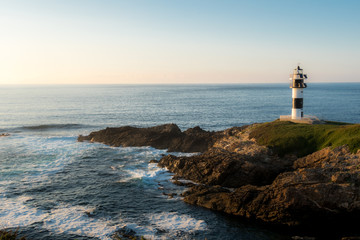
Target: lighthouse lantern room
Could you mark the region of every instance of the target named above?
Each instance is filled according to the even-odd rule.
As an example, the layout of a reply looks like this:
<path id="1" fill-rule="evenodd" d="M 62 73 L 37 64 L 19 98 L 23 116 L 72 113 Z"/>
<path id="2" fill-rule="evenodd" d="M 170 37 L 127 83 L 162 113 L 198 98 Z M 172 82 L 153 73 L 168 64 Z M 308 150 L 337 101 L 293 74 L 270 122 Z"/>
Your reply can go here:
<path id="1" fill-rule="evenodd" d="M 292 110 L 291 119 L 298 120 L 302 119 L 304 117 L 303 110 L 303 92 L 307 85 L 304 81 L 307 79 L 307 75 L 303 73 L 303 69 L 301 69 L 299 65 L 294 70 L 292 75 L 290 75 L 291 84 L 290 88 L 292 88 Z"/>

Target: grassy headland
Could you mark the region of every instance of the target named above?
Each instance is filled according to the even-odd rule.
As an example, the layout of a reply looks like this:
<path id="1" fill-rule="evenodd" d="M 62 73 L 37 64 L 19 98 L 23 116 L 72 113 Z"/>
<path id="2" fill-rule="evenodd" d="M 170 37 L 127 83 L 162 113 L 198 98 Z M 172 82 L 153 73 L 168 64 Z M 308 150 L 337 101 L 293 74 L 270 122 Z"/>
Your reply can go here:
<path id="1" fill-rule="evenodd" d="M 301 124 L 284 121 L 280 121 L 276 120 L 276 121 L 256 125 L 250 134 L 250 137 L 255 138 L 258 144 L 268 146 L 281 156 L 290 153 L 294 153 L 298 156 L 301 157 L 329 146 L 333 148 L 347 144 L 351 152 L 355 153 L 360 147 L 360 124 L 351 124 L 336 122 L 327 122 L 324 124 L 317 124 L 313 125 L 305 124 Z"/>

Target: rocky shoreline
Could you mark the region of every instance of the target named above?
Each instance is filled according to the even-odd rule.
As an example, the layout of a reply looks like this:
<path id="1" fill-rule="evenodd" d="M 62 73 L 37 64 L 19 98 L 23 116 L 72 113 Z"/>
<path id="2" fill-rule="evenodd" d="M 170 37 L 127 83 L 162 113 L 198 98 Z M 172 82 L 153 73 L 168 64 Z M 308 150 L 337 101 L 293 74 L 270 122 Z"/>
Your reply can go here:
<path id="1" fill-rule="evenodd" d="M 183 193 L 183 200 L 188 203 L 233 215 L 277 226 L 300 227 L 306 229 L 325 229 L 338 228 L 336 232 L 360 232 L 356 227 L 360 219 L 360 150 L 353 154 L 346 145 L 332 149 L 327 147 L 300 158 L 295 154 L 290 153 L 280 157 L 274 150 L 266 146 L 259 145 L 255 139 L 250 137 L 256 124 L 248 126 L 231 128 L 223 131 L 213 132 L 207 132 L 198 127 L 192 128 L 183 132 L 174 124 L 168 124 L 149 128 L 138 128 L 130 127 L 110 128 L 92 133 L 88 136 L 79 136 L 78 141 L 86 141 L 99 142 L 113 146 L 150 146 L 161 149 L 168 149 L 168 151 L 199 152 L 200 154 L 187 157 L 164 156 L 158 163 L 159 167 L 164 167 L 175 173 L 175 177 L 190 180 L 196 183 Z"/>
<path id="2" fill-rule="evenodd" d="M 203 152 L 211 148 L 218 136 L 218 133 L 205 131 L 198 127 L 191 128 L 183 132 L 180 129 L 176 124 L 166 124 L 158 126 L 146 128 L 139 128 L 127 126 L 116 128 L 106 128 L 106 129 L 91 133 L 87 136 L 79 136 L 77 141 L 87 141 L 104 143 L 104 144 L 116 147 L 122 146 L 125 147 L 131 147 L 150 146 L 159 149 L 168 149 L 169 152 Z"/>

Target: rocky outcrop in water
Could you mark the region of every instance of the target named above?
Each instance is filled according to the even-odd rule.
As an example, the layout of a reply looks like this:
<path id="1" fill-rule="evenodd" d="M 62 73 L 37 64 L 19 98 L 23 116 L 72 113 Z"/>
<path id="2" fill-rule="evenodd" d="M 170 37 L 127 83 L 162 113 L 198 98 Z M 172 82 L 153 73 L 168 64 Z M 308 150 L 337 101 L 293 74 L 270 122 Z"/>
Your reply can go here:
<path id="1" fill-rule="evenodd" d="M 167 124 L 158 126 L 146 128 L 139 128 L 127 126 L 116 128 L 106 128 L 106 129 L 91 133 L 87 136 L 79 136 L 77 141 L 85 141 L 98 142 L 117 147 L 121 146 L 128 147 L 150 146 L 159 149 L 168 149 L 169 152 L 203 152 L 209 149 L 214 143 L 217 136 L 216 132 L 210 132 L 202 130 L 200 127 L 194 127 L 182 132 L 178 126 L 174 124 Z"/>
<path id="2" fill-rule="evenodd" d="M 302 158 L 298 158 L 294 155 L 288 155 L 280 158 L 268 148 L 257 144 L 255 140 L 249 137 L 253 126 L 244 128 L 233 128 L 224 131 L 214 144 L 213 148 L 203 154 L 187 157 L 177 157 L 170 155 L 163 157 L 159 162 L 159 166 L 166 167 L 180 177 L 199 183 L 183 193 L 184 201 L 188 203 L 234 215 L 280 225 L 312 227 L 317 226 L 337 226 L 341 228 L 352 226 L 360 220 L 360 152 L 352 154 L 346 146 L 339 147 L 334 149 L 326 148 Z"/>
<path id="3" fill-rule="evenodd" d="M 170 124 L 155 127 L 141 129 L 132 127 L 110 128 L 92 133 L 88 136 L 80 136 L 79 141 L 85 140 L 105 143 L 112 146 L 150 146 L 171 151 L 194 152 L 202 152 L 201 154 L 184 157 L 178 157 L 171 155 L 164 156 L 157 164 L 161 167 L 165 167 L 174 172 L 176 179 L 183 178 L 198 183 L 198 185 L 189 184 L 190 188 L 182 194 L 185 202 L 234 215 L 269 223 L 281 225 L 312 227 L 322 225 L 327 227 L 339 225 L 343 230 L 344 226 L 351 227 L 360 220 L 360 152 L 352 154 L 346 146 L 339 147 L 334 149 L 326 148 L 301 158 L 291 154 L 280 157 L 268 147 L 258 145 L 256 141 L 250 137 L 251 132 L 255 125 L 231 128 L 221 132 L 208 132 L 196 127 L 183 132 L 174 124 Z"/>
<path id="4" fill-rule="evenodd" d="M 188 157 L 178 157 L 170 155 L 163 157 L 159 162 L 159 167 L 165 167 L 176 174 L 176 177 L 180 177 L 191 180 L 195 182 L 210 185 L 219 185 L 232 188 L 239 187 L 247 184 L 251 184 L 259 186 L 269 184 L 273 181 L 278 174 L 290 168 L 293 162 L 296 158 L 292 156 L 287 156 L 287 158 L 280 158 L 269 149 L 265 147 L 257 145 L 255 141 L 249 138 L 249 133 L 252 127 L 236 127 L 224 131 L 218 134 L 220 136 L 211 149 L 202 154 Z"/>
<path id="5" fill-rule="evenodd" d="M 178 157 L 171 155 L 163 157 L 159 162 L 158 166 L 168 168 L 170 171 L 175 173 L 177 177 L 179 177 L 191 180 L 195 182 L 210 185 L 219 185 L 232 188 L 248 184 L 252 184 L 260 186 L 271 183 L 279 173 L 283 172 L 289 165 L 277 158 L 267 158 L 267 159 L 252 157 L 247 155 L 239 154 L 218 149 L 212 149 L 202 154 L 189 157 Z"/>
<path id="6" fill-rule="evenodd" d="M 188 191 L 184 193 L 184 201 L 189 203 L 224 212 L 231 214 L 278 224 L 284 224 L 292 226 L 301 225 L 310 226 L 314 224 L 323 224 L 342 225 L 356 223 L 360 220 L 360 153 L 354 154 L 350 153 L 347 147 L 344 146 L 333 150 L 326 148 L 300 159 L 296 160 L 293 165 L 293 170 L 284 172 L 278 175 L 272 183 L 264 186 L 246 185 L 235 189 L 231 191 L 220 186 L 199 185 L 192 188 Z"/>

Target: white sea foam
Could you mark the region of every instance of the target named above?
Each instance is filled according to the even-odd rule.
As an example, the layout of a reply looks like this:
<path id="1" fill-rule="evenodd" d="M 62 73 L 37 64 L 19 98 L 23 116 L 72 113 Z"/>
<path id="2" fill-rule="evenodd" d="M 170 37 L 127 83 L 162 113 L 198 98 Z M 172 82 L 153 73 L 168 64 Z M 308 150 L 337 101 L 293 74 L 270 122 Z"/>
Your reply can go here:
<path id="1" fill-rule="evenodd" d="M 5 162 L 7 169 L 0 169 L 0 178 L 2 173 L 4 174 L 8 171 L 15 172 L 19 175 L 7 175 L 11 178 L 17 177 L 16 182 L 20 181 L 26 183 L 45 182 L 49 176 L 61 171 L 64 167 L 72 163 L 77 160 L 77 158 L 87 151 L 98 148 L 98 144 L 82 143 L 77 143 L 75 137 L 48 137 L 29 136 L 25 137 L 20 137 L 10 145 L 8 145 L 7 158 L 11 158 L 12 155 L 16 156 L 14 163 L 9 160 Z"/>
<path id="2" fill-rule="evenodd" d="M 110 236 L 114 233 L 118 226 L 114 225 L 108 220 L 98 219 L 89 217 L 87 214 L 93 212 L 94 208 L 79 206 L 63 206 L 53 209 L 49 212 L 30 207 L 28 207 L 25 203 L 32 200 L 32 198 L 25 196 L 21 196 L 16 198 L 10 198 L 0 197 L 0 229 L 6 228 L 27 226 L 37 222 L 43 222 L 43 227 L 55 233 L 59 233 L 76 234 L 81 236 L 94 237 L 106 240 L 111 240 Z"/>
<path id="3" fill-rule="evenodd" d="M 33 208 L 29 207 L 24 204 L 27 200 L 28 201 L 32 199 L 24 195 L 16 198 L 10 198 L 10 199 L 3 197 L 0 198 L 0 229 L 5 228 L 24 226 L 29 225 L 33 223 L 43 221 L 48 214 L 43 211 Z"/>
<path id="4" fill-rule="evenodd" d="M 118 181 L 119 182 L 127 182 L 134 179 L 141 179 L 146 182 L 149 183 L 154 182 L 165 181 L 170 180 L 172 174 L 168 172 L 165 168 L 159 168 L 155 163 L 151 163 L 146 166 L 148 167 L 141 168 L 137 168 L 133 167 L 128 169 L 124 169 L 125 174 L 127 175 Z"/>
<path id="5" fill-rule="evenodd" d="M 18 197 L 8 197 L 12 190 L 10 186 L 14 183 L 23 183 L 17 184 L 16 189 L 27 188 L 33 184 L 44 184 L 49 180 L 49 176 L 60 171 L 67 165 L 77 160 L 80 155 L 85 151 L 98 148 L 99 144 L 81 143 L 77 143 L 74 137 L 58 137 L 20 136 L 5 147 L 7 154 L 3 160 L 3 167 L 0 171 L 0 228 L 20 227 L 27 226 L 36 222 L 42 222 L 44 227 L 51 231 L 58 233 L 78 234 L 82 236 L 95 237 L 102 239 L 110 239 L 110 235 L 116 230 L 116 226 L 112 225 L 108 220 L 101 220 L 89 217 L 86 213 L 92 210 L 78 206 L 61 206 L 50 211 L 44 211 L 30 206 L 25 203 L 33 199 L 25 195 Z M 16 155 L 16 159 L 12 162 L 11 158 Z M 12 172 L 17 174 L 8 174 Z"/>
<path id="6" fill-rule="evenodd" d="M 183 179 L 177 179 L 176 181 L 186 184 L 190 183 L 194 185 L 198 185 L 199 184 L 191 180 Z M 175 180 L 172 180 L 173 183 Z"/>
<path id="7" fill-rule="evenodd" d="M 80 151 L 87 148 L 81 147 L 80 145 L 74 144 L 75 138 L 71 137 L 27 137 L 19 139 L 20 143 L 14 146 L 13 145 L 13 150 L 16 154 L 18 159 L 26 159 L 27 161 L 18 162 L 19 165 L 15 166 L 17 170 L 21 170 L 27 173 L 31 173 L 29 177 L 36 177 L 40 175 L 45 175 L 52 174 L 60 170 L 67 164 L 71 163 L 74 159 L 74 155 Z"/>
<path id="8" fill-rule="evenodd" d="M 178 232 L 185 232 L 191 234 L 197 231 L 202 231 L 207 230 L 207 226 L 206 222 L 202 220 L 198 220 L 188 215 L 184 214 L 179 214 L 176 212 L 164 212 L 156 214 L 149 214 L 145 216 L 149 221 L 151 225 L 143 226 L 139 225 L 135 223 L 125 223 L 122 227 L 118 228 L 125 231 L 132 230 L 136 233 L 137 236 L 143 236 L 147 239 L 158 240 L 163 239 L 161 240 L 170 239 L 168 238 L 174 239 L 178 237 Z M 157 234 L 159 231 L 165 233 L 160 235 Z"/>
<path id="9" fill-rule="evenodd" d="M 94 210 L 93 209 L 80 206 L 64 206 L 56 209 L 52 209 L 50 213 L 44 220 L 44 224 L 43 226 L 47 229 L 56 233 L 61 233 L 74 234 L 82 236 L 95 237 L 106 240 L 110 240 L 112 235 L 118 227 L 118 226 L 112 224 L 109 220 L 103 219 L 99 219 L 91 218 L 87 216 L 86 212 L 90 212 Z"/>
<path id="10" fill-rule="evenodd" d="M 125 154 L 125 156 L 124 157 L 128 159 L 140 159 L 155 158 L 159 158 L 163 155 L 166 154 L 166 150 L 162 150 L 156 149 L 152 147 L 118 147 L 120 148 L 116 148 L 119 152 L 121 154 Z"/>
<path id="11" fill-rule="evenodd" d="M 198 220 L 188 215 L 184 214 L 179 214 L 176 212 L 161 212 L 163 213 L 155 214 L 150 214 L 147 216 L 151 223 L 155 225 L 159 229 L 171 232 L 172 231 L 180 231 L 189 232 L 202 231 L 207 229 L 207 225 L 205 221 L 203 220 Z"/>
<path id="12" fill-rule="evenodd" d="M 136 236 L 142 236 L 146 239 L 151 239 L 153 240 L 158 239 L 162 239 L 156 236 L 157 229 L 151 226 L 141 226 L 135 223 L 124 223 L 119 229 L 124 231 L 125 232 L 129 231 L 130 230 L 134 231 Z M 164 239 L 166 239 L 165 237 Z M 121 238 L 121 235 L 120 236 Z"/>
<path id="13" fill-rule="evenodd" d="M 178 152 L 174 152 L 170 154 L 180 157 L 189 157 L 199 155 L 202 153 L 188 153 Z"/>
<path id="14" fill-rule="evenodd" d="M 80 206 L 67 206 L 63 205 L 48 211 L 46 211 L 31 207 L 26 202 L 33 200 L 25 195 L 13 198 L 9 197 L 7 191 L 11 191 L 10 184 L 22 182 L 17 188 L 26 188 L 33 184 L 44 184 L 49 180 L 49 176 L 61 170 L 67 165 L 75 161 L 84 151 L 95 150 L 100 147 L 111 148 L 99 144 L 81 143 L 76 143 L 74 137 L 48 137 L 30 136 L 20 137 L 12 143 L 11 147 L 18 160 L 15 164 L 10 160 L 11 154 L 9 154 L 7 164 L 0 172 L 6 178 L 0 179 L 0 228 L 20 227 L 29 225 L 38 222 L 42 222 L 44 228 L 56 233 L 76 234 L 82 236 L 95 237 L 107 240 L 120 227 L 109 220 L 90 217 L 86 212 L 92 212 L 92 208 Z M 111 165 L 109 171 L 125 173 L 125 177 L 120 181 L 129 181 L 135 179 L 140 179 L 146 183 L 158 187 L 158 182 L 169 182 L 172 175 L 164 168 L 160 168 L 154 163 L 148 163 L 150 159 L 159 159 L 166 150 L 158 150 L 148 147 L 139 148 L 120 148 L 116 149 L 122 157 L 129 161 L 125 164 Z M 144 236 L 149 239 L 160 239 L 156 234 L 159 228 L 171 231 L 194 231 L 201 228 L 205 224 L 186 215 L 179 215 L 172 213 L 163 213 L 149 216 L 149 220 L 157 223 L 145 226 L 119 219 L 117 223 L 135 231 L 139 235 Z M 18 172 L 17 176 L 9 175 L 9 171 Z"/>

